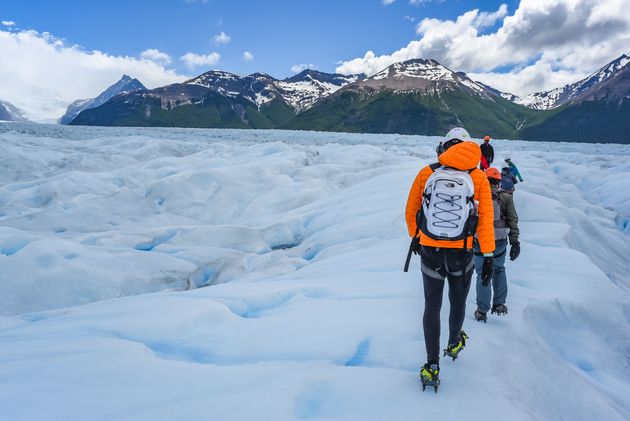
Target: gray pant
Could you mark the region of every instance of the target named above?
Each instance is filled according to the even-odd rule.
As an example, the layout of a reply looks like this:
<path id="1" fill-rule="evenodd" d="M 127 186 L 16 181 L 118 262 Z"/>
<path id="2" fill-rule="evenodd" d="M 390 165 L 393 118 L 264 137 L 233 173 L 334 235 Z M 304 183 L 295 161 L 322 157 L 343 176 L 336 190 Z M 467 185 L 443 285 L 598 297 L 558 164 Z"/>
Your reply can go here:
<path id="1" fill-rule="evenodd" d="M 477 307 L 482 311 L 487 312 L 490 308 L 491 296 L 493 305 L 505 304 L 508 290 L 504 263 L 506 256 L 508 240 L 506 239 L 495 241 L 494 262 L 494 270 L 491 282 L 492 291 L 489 284 L 486 288 L 482 286 L 481 276 L 483 261 L 483 256 L 476 244 L 475 249 L 474 262 L 477 275 L 476 289 L 477 295 Z M 494 296 L 492 298 L 492 292 L 494 292 Z"/>

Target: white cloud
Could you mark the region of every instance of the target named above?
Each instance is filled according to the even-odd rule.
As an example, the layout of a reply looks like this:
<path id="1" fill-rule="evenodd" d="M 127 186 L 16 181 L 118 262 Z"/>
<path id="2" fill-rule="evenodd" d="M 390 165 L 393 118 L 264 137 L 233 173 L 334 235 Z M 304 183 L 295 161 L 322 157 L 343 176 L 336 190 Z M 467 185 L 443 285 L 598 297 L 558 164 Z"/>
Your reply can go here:
<path id="1" fill-rule="evenodd" d="M 389 5 L 395 2 L 395 0 L 382 0 L 382 4 L 385 5 Z"/>
<path id="2" fill-rule="evenodd" d="M 206 55 L 202 55 L 190 52 L 184 54 L 180 59 L 188 68 L 192 70 L 198 67 L 203 66 L 212 66 L 218 63 L 221 57 L 219 53 L 213 52 Z"/>
<path id="3" fill-rule="evenodd" d="M 39 33 L 33 30 L 12 32 L 0 30 L 0 57 L 11 58 L 0 60 L 0 80 L 2 80 L 2 98 L 25 110 L 29 118 L 37 120 L 53 120 L 61 116 L 69 103 L 79 98 L 95 97 L 124 74 L 137 78 L 147 87 L 151 88 L 187 79 L 157 62 L 126 56 L 115 56 L 99 51 L 87 51 L 76 46 L 68 46 L 61 40 L 47 33 Z"/>
<path id="4" fill-rule="evenodd" d="M 11 27 L 15 26 L 15 22 L 14 21 L 6 20 L 2 20 L 1 22 L 3 26 L 7 27 Z"/>
<path id="5" fill-rule="evenodd" d="M 295 73 L 298 73 L 303 71 L 307 69 L 314 69 L 317 67 L 313 64 L 296 64 L 291 67 L 291 71 Z"/>
<path id="6" fill-rule="evenodd" d="M 567 84 L 573 83 L 587 76 L 591 72 L 586 72 L 573 70 L 555 69 L 550 63 L 543 60 L 539 60 L 533 64 L 525 67 L 515 69 L 509 72 L 503 73 L 494 72 L 476 73 L 468 73 L 469 77 L 505 92 L 513 93 L 522 96 L 531 93 L 563 86 Z"/>
<path id="7" fill-rule="evenodd" d="M 231 37 L 223 32 L 223 31 L 218 34 L 214 36 L 214 42 L 217 44 L 227 44 L 231 41 Z"/>
<path id="8" fill-rule="evenodd" d="M 156 49 L 147 49 L 140 54 L 141 58 L 146 60 L 150 60 L 164 65 L 171 64 L 172 60 L 171 56 Z"/>
<path id="9" fill-rule="evenodd" d="M 247 62 L 250 62 L 254 60 L 254 57 L 252 53 L 248 51 L 245 51 L 243 54 L 243 60 Z"/>
<path id="10" fill-rule="evenodd" d="M 630 40 L 630 17 L 627 13 L 628 0 L 555 0 L 551 1 L 535 0 L 521 0 L 513 15 L 508 15 L 507 5 L 501 5 L 496 11 L 484 12 L 477 9 L 463 13 L 454 20 L 445 20 L 426 18 L 419 22 L 416 29 L 419 38 L 393 53 L 378 56 L 372 51 L 366 52 L 364 56 L 343 62 L 335 71 L 342 73 L 375 73 L 395 62 L 416 58 L 433 58 L 454 70 L 471 72 L 482 81 L 491 85 L 510 85 L 513 93 L 523 95 L 535 90 L 545 90 L 557 87 L 559 81 L 573 82 L 627 51 Z M 496 70 L 506 67 L 513 67 L 509 73 L 501 73 Z M 498 28 L 487 32 L 497 24 Z M 511 80 L 519 82 L 507 83 Z"/>

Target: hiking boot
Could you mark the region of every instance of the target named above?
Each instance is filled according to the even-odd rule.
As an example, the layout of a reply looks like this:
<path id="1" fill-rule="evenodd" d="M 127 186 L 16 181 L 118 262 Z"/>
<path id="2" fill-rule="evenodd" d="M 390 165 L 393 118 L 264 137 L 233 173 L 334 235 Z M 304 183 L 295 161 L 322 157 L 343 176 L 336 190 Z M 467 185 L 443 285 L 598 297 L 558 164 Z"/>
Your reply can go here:
<path id="1" fill-rule="evenodd" d="M 506 315 L 508 313 L 508 309 L 506 305 L 504 304 L 499 304 L 497 305 L 493 305 L 492 309 L 491 310 L 491 314 L 496 314 L 500 316 L 502 315 Z"/>
<path id="2" fill-rule="evenodd" d="M 466 340 L 469 338 L 463 330 L 458 334 L 458 341 L 453 344 L 449 344 L 444 351 L 444 356 L 450 356 L 453 360 L 457 359 L 458 355 L 466 345 Z"/>
<path id="3" fill-rule="evenodd" d="M 426 363 L 421 369 L 420 374 L 420 378 L 422 385 L 423 392 L 427 386 L 434 387 L 435 393 L 437 393 L 437 390 L 440 383 L 439 376 L 439 365 L 436 363 Z"/>
<path id="4" fill-rule="evenodd" d="M 487 312 L 485 312 L 479 309 L 477 309 L 474 314 L 475 320 L 478 321 L 482 321 L 485 323 L 487 323 Z"/>

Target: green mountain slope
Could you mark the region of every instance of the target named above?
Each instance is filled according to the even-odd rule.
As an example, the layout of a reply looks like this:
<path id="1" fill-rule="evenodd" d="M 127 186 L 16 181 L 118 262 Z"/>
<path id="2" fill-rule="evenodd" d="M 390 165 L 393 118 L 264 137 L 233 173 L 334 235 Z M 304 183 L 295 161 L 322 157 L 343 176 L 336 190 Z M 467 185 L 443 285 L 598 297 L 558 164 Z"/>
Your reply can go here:
<path id="1" fill-rule="evenodd" d="M 99 107 L 81 112 L 71 124 L 76 125 L 130 126 L 220 128 L 273 128 L 286 123 L 294 116 L 294 112 L 288 105 L 281 101 L 272 101 L 263 105 L 259 108 L 244 98 L 231 98 L 210 91 L 190 104 L 180 105 L 167 103 L 163 108 L 160 98 L 139 94 L 130 94 L 117 97 Z"/>
<path id="2" fill-rule="evenodd" d="M 459 90 L 428 94 L 412 92 L 400 93 L 386 90 L 378 92 L 364 92 L 349 90 L 344 90 L 322 101 L 312 108 L 298 115 L 284 127 L 294 129 L 333 131 L 438 135 L 444 133 L 454 126 L 465 126 L 472 136 L 482 136 L 489 133 L 495 137 L 509 138 L 514 136 L 521 123 L 532 117 L 536 112 L 499 97 L 484 98 Z"/>
<path id="3" fill-rule="evenodd" d="M 540 140 L 574 142 L 597 142 L 630 143 L 630 102 L 625 101 L 620 104 L 603 101 L 585 101 L 576 105 L 564 106 L 552 111 L 541 112 L 536 119 L 518 132 L 517 137 L 529 140 Z"/>

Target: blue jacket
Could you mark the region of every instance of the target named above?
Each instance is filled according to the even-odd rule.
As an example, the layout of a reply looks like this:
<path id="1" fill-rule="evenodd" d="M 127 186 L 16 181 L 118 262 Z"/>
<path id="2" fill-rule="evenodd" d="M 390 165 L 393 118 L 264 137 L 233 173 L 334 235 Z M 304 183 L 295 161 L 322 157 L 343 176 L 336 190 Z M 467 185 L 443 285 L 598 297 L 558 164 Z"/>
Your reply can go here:
<path id="1" fill-rule="evenodd" d="M 523 178 L 520 173 L 520 172 L 514 163 L 510 160 L 505 162 L 507 163 L 507 164 L 510 169 L 510 172 L 516 177 L 517 177 L 520 182 L 523 182 Z"/>

